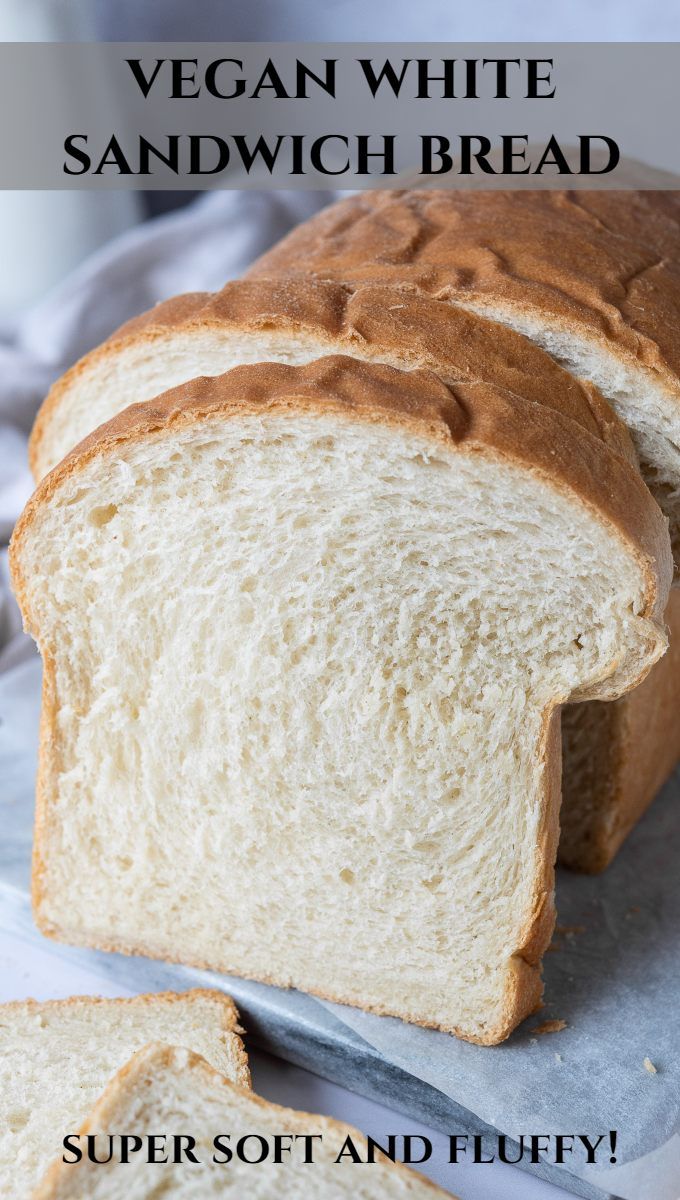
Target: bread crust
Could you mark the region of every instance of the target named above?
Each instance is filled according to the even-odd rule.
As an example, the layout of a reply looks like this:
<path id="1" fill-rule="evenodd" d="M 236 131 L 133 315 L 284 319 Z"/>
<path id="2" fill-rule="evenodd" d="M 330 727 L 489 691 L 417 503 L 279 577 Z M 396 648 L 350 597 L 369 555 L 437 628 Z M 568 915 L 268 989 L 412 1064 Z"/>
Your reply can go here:
<path id="1" fill-rule="evenodd" d="M 221 1011 L 223 1031 L 234 1036 L 239 1087 L 250 1089 L 251 1081 L 248 1059 L 242 1039 L 243 1031 L 239 1023 L 239 1015 L 235 1003 L 229 995 L 216 989 L 194 988 L 181 992 L 168 991 L 113 998 L 87 995 L 78 995 L 56 1000 L 38 1001 L 32 998 L 7 1002 L 0 1005 L 0 1016 L 21 1010 L 36 1013 L 48 1010 L 66 1009 L 83 1005 L 87 1007 L 110 1006 L 140 1006 L 153 1005 L 159 1001 L 172 1004 L 203 1000 L 216 1004 Z"/>
<path id="2" fill-rule="evenodd" d="M 446 382 L 482 380 L 507 389 L 522 397 L 554 408 L 575 420 L 632 463 L 638 460 L 628 431 L 593 385 L 578 381 L 529 340 L 509 328 L 468 311 L 413 294 L 395 296 L 392 288 L 370 283 L 352 290 L 340 284 L 301 279 L 234 281 L 217 293 L 193 293 L 173 298 L 126 323 L 103 344 L 79 361 L 53 385 L 39 412 L 29 441 L 29 460 L 36 481 L 46 472 L 46 442 L 72 387 L 90 373 L 111 365 L 127 350 L 148 348 L 149 354 L 162 354 L 166 340 L 171 350 L 175 334 L 203 334 L 208 331 L 220 335 L 278 333 L 282 338 L 307 336 L 320 343 L 322 354 L 342 353 L 388 360 L 401 367 L 434 369 Z"/>
<path id="3" fill-rule="evenodd" d="M 263 278 L 301 274 L 353 285 L 377 281 L 460 302 L 490 300 L 508 310 L 537 314 L 543 323 L 576 333 L 597 344 L 605 344 L 624 361 L 648 367 L 666 387 L 673 404 L 680 408 L 680 348 L 675 333 L 680 323 L 680 225 L 677 199 L 658 193 L 588 193 L 569 191 L 496 191 L 414 190 L 365 192 L 337 203 L 296 228 L 255 263 L 247 276 Z"/>
<path id="4" fill-rule="evenodd" d="M 224 1094 L 225 1105 L 241 1089 L 219 1073 L 200 1054 L 159 1043 L 151 1043 L 135 1054 L 123 1068 L 112 1078 L 87 1119 L 78 1132 L 82 1137 L 103 1127 L 112 1130 L 119 1126 L 127 1093 L 165 1068 L 176 1070 L 190 1069 L 201 1074 L 211 1087 Z M 366 1137 L 353 1127 L 329 1117 L 289 1109 L 273 1103 L 249 1092 L 249 1102 L 262 1110 L 280 1115 L 282 1132 L 294 1125 L 298 1133 L 309 1133 L 314 1127 L 335 1134 L 344 1140 L 349 1134 L 356 1145 L 366 1146 Z M 67 1194 L 60 1187 L 82 1168 L 80 1163 L 71 1166 L 56 1160 L 35 1192 L 33 1200 L 63 1200 Z M 455 1200 L 424 1176 L 416 1175 L 401 1163 L 391 1161 L 381 1154 L 376 1156 L 391 1171 L 426 1188 L 433 1197 L 446 1197 L 450 1200 Z"/>
<path id="5" fill-rule="evenodd" d="M 239 367 L 218 378 L 193 380 L 146 404 L 131 406 L 85 440 L 42 481 L 18 522 L 12 541 L 11 562 L 14 585 L 28 631 L 41 638 L 34 621 L 21 562 L 21 544 L 57 490 L 96 457 L 119 453 L 126 443 L 159 438 L 200 421 L 233 419 L 247 414 L 287 416 L 335 414 L 342 418 L 410 431 L 431 442 L 433 455 L 465 452 L 521 466 L 607 523 L 636 560 L 645 586 L 639 617 L 648 623 L 648 644 L 639 661 L 620 663 L 616 677 L 591 683 L 587 696 L 611 696 L 636 685 L 664 650 L 663 615 L 671 580 L 672 566 L 666 522 L 635 469 L 600 441 L 557 412 L 485 384 L 467 384 L 449 388 L 429 371 L 402 372 L 336 355 L 298 368 L 269 363 Z M 559 756 L 553 707 L 569 697 L 557 697 L 545 716 L 544 741 L 547 766 L 529 921 L 509 955 L 516 968 L 509 980 L 503 1015 L 498 1025 L 479 1038 L 460 1028 L 446 1030 L 489 1045 L 504 1039 L 537 1005 L 541 989 L 538 962 L 551 937 L 554 848 L 558 837 Z M 50 648 L 44 649 L 46 679 L 34 857 L 33 899 L 36 922 L 47 936 L 68 938 L 68 931 L 53 928 L 42 914 L 45 863 L 46 821 L 54 790 L 49 781 L 52 733 L 56 716 Z M 122 944 L 95 942 L 100 948 L 160 957 L 166 952 L 141 944 Z M 238 974 L 231 963 L 191 963 Z M 391 1012 L 411 1021 L 414 1014 Z M 341 1003 L 343 996 L 327 996 Z"/>
<path id="6" fill-rule="evenodd" d="M 680 589 L 672 590 L 666 615 L 669 634 L 669 650 L 639 687 L 624 697 L 608 703 L 594 702 L 586 706 L 567 706 L 563 712 L 564 767 L 560 841 L 558 863 L 573 870 L 590 874 L 604 871 L 680 760 Z"/>

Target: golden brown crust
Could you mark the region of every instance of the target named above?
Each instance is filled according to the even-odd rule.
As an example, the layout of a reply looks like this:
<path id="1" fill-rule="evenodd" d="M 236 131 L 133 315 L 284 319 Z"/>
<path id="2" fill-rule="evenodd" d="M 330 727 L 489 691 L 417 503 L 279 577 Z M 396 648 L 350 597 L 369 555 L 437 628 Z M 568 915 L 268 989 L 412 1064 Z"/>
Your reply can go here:
<path id="1" fill-rule="evenodd" d="M 680 405 L 680 347 L 675 333 L 680 323 L 680 242 L 677 201 L 660 193 L 537 191 L 529 192 L 406 191 L 368 192 L 341 201 L 299 226 L 252 266 L 249 278 L 303 274 L 353 285 L 377 281 L 464 303 L 492 301 L 495 308 L 535 315 L 556 329 L 578 330 L 588 339 L 653 372 Z"/>
<path id="2" fill-rule="evenodd" d="M 559 863 L 574 870 L 594 874 L 605 869 L 680 760 L 680 590 L 671 591 L 666 617 L 670 636 L 668 652 L 654 667 L 642 684 L 628 695 L 609 703 L 595 701 L 585 705 L 566 706 L 563 713 L 564 770 Z"/>
<path id="3" fill-rule="evenodd" d="M 379 364 L 368 364 L 337 354 L 296 367 L 269 362 L 237 367 L 222 376 L 193 379 L 144 404 L 133 405 L 83 440 L 38 487 L 17 524 L 13 542 L 16 546 L 37 508 L 53 494 L 62 481 L 92 458 L 132 439 L 153 436 L 202 418 L 243 415 L 249 408 L 265 412 L 334 411 L 373 423 L 402 424 L 450 448 L 458 444 L 479 445 L 547 476 L 577 494 L 588 507 L 600 510 L 630 546 L 635 546 L 652 565 L 646 570 L 651 596 L 657 575 L 663 582 L 670 558 L 666 522 L 636 471 L 595 437 L 577 429 L 570 418 L 480 381 L 449 386 L 427 370 L 402 371 Z M 653 600 L 650 611 L 662 614 L 666 596 Z"/>
<path id="4" fill-rule="evenodd" d="M 637 458 L 627 429 L 592 385 L 579 382 L 528 339 L 502 325 L 465 310 L 411 294 L 394 295 L 392 288 L 369 284 L 352 291 L 340 285 L 304 279 L 281 279 L 275 281 L 249 280 L 230 283 L 219 294 L 194 293 L 168 300 L 122 326 L 108 341 L 82 359 L 53 385 L 38 415 L 29 444 L 29 456 L 35 479 L 44 474 L 42 451 L 46 437 L 71 387 L 90 371 L 106 365 L 127 349 L 148 347 L 150 353 L 163 353 L 163 344 L 175 334 L 200 334 L 209 330 L 222 335 L 276 333 L 283 339 L 306 337 L 320 343 L 320 354 L 345 353 L 360 357 L 387 358 L 397 366 L 431 368 L 447 382 L 480 380 L 505 388 L 526 399 L 545 404 L 571 417 L 633 463 Z"/>
<path id="5" fill-rule="evenodd" d="M 671 560 L 666 523 L 637 472 L 596 438 L 559 413 L 480 382 L 447 388 L 438 377 L 427 371 L 404 372 L 335 355 L 297 368 L 274 363 L 243 366 L 216 378 L 193 380 L 146 404 L 131 406 L 85 440 L 42 482 L 20 518 L 12 541 L 11 558 L 15 589 L 28 629 L 34 627 L 21 567 L 21 544 L 42 509 L 59 489 L 95 457 L 122 452 L 126 443 L 158 438 L 199 421 L 239 417 L 249 412 L 296 416 L 333 412 L 347 419 L 406 429 L 431 442 L 433 454 L 465 451 L 521 466 L 606 520 L 635 557 L 646 585 L 640 616 L 661 622 L 670 584 Z M 490 1043 L 502 1040 L 537 1004 L 541 988 L 534 965 L 550 939 L 553 845 L 557 837 L 556 764 L 548 761 L 531 926 L 522 932 L 515 963 L 516 969 L 501 1024 L 481 1040 Z M 44 824 L 51 794 L 44 765 L 39 784 L 34 883 L 35 919 L 47 935 L 68 937 L 68 932 L 48 927 L 42 917 Z M 663 636 L 654 634 L 652 624 L 647 655 L 639 666 L 640 679 L 664 649 Z M 52 684 L 47 680 L 44 736 L 48 745 L 56 715 Z M 112 943 L 102 948 L 153 954 L 153 947 Z M 635 686 L 630 664 L 622 664 L 618 688 Z M 546 745 L 555 741 L 553 718 L 546 727 Z M 232 963 L 191 964 L 233 971 Z M 469 1032 L 455 1028 L 448 1031 L 470 1038 Z M 52 676 L 49 654 L 45 661 L 46 675 Z M 412 1014 L 392 1013 L 410 1020 Z"/>
<path id="6" fill-rule="evenodd" d="M 203 1081 L 218 1093 L 226 1108 L 241 1089 L 219 1073 L 200 1055 L 160 1043 L 151 1043 L 134 1055 L 109 1083 L 79 1131 L 81 1136 L 104 1130 L 119 1130 L 123 1125 L 125 1098 L 139 1086 L 143 1087 L 164 1068 L 176 1071 L 189 1069 L 202 1075 Z M 248 1092 L 248 1100 L 254 1107 L 280 1117 L 281 1132 L 292 1130 L 304 1135 L 320 1130 L 325 1134 L 337 1136 L 341 1144 L 348 1135 L 357 1147 L 366 1147 L 366 1137 L 353 1127 L 326 1116 L 288 1109 L 263 1099 L 252 1092 Z M 84 1169 L 83 1163 L 68 1165 L 58 1161 L 53 1163 L 34 1194 L 33 1200 L 67 1200 L 69 1193 L 65 1188 Z M 378 1152 L 375 1158 L 392 1172 L 427 1189 L 433 1195 L 455 1200 L 424 1176 L 416 1175 L 401 1163 L 392 1161 Z M 225 1133 L 229 1125 L 228 1114 L 225 1110 Z"/>

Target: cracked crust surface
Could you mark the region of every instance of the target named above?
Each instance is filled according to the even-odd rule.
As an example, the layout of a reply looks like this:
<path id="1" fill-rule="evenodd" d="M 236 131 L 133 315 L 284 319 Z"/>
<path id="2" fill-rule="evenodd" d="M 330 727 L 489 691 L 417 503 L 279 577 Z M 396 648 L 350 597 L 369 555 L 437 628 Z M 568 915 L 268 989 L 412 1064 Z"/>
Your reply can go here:
<path id="1" fill-rule="evenodd" d="M 674 193 L 494 192 L 424 191 L 362 193 L 337 203 L 298 227 L 252 266 L 250 277 L 304 274 L 354 284 L 379 281 L 462 302 L 489 297 L 510 308 L 531 309 L 558 326 L 581 325 L 596 342 L 606 338 L 623 354 L 652 369 L 675 392 L 680 393 L 680 346 L 675 333 L 680 321 L 680 207 Z"/>
<path id="2" fill-rule="evenodd" d="M 524 398 L 552 407 L 573 419 L 631 462 L 637 462 L 630 434 L 594 386 L 575 379 L 540 348 L 519 333 L 475 313 L 413 294 L 395 295 L 392 288 L 368 283 L 353 290 L 340 284 L 298 278 L 294 279 L 234 281 L 217 293 L 190 293 L 166 301 L 122 326 L 105 343 L 75 364 L 52 388 L 38 414 L 30 439 L 29 454 L 34 477 L 39 480 L 57 457 L 51 448 L 74 392 L 88 383 L 94 393 L 109 388 L 115 396 L 118 380 L 116 373 L 131 353 L 159 358 L 176 352 L 179 337 L 186 345 L 195 337 L 197 368 L 191 374 L 200 374 L 201 346 L 206 333 L 218 343 L 223 338 L 226 354 L 237 339 L 263 340 L 262 358 L 267 358 L 273 346 L 309 344 L 313 357 L 342 352 L 364 360 L 389 362 L 399 367 L 434 369 L 446 383 L 480 380 L 507 389 Z M 149 395 L 139 395 L 139 401 L 153 398 Z"/>

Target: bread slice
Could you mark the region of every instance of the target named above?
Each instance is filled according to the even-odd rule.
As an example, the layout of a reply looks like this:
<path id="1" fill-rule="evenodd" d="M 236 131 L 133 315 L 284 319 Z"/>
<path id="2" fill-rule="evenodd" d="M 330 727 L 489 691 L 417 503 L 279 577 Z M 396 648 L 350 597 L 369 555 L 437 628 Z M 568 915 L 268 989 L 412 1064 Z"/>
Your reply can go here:
<path id="1" fill-rule="evenodd" d="M 572 869 L 593 874 L 606 868 L 680 760 L 680 590 L 674 588 L 671 594 L 666 616 L 669 635 L 669 650 L 638 688 L 614 702 L 566 706 L 562 713 L 563 785 L 558 862 Z"/>
<path id="2" fill-rule="evenodd" d="M 327 1117 L 298 1112 L 268 1102 L 228 1081 L 201 1057 L 185 1049 L 155 1043 L 138 1052 L 111 1082 L 83 1126 L 81 1143 L 90 1134 L 98 1157 L 108 1156 L 110 1134 L 136 1135 L 144 1140 L 143 1151 L 131 1155 L 129 1164 L 120 1164 L 120 1139 L 114 1136 L 114 1161 L 97 1165 L 84 1157 L 77 1164 L 56 1163 L 35 1194 L 35 1200 L 154 1200 L 162 1194 L 177 1200 L 212 1200 L 219 1197 L 247 1197 L 252 1200 L 338 1200 L 359 1195 L 365 1200 L 432 1200 L 447 1195 L 425 1178 L 386 1157 L 374 1146 L 371 1162 L 366 1138 L 356 1130 Z M 146 1162 L 148 1133 L 166 1134 L 166 1142 L 159 1145 L 159 1158 L 165 1146 L 172 1158 L 173 1134 L 185 1134 L 196 1138 L 195 1155 L 199 1162 Z M 234 1153 L 231 1161 L 225 1163 L 227 1146 Z"/>
<path id="3" fill-rule="evenodd" d="M 602 438 L 618 452 L 633 461 L 636 456 L 625 427 L 594 388 L 577 381 L 528 340 L 502 326 L 461 309 L 452 310 L 416 296 L 395 296 L 389 287 L 361 287 L 353 294 L 341 286 L 299 279 L 270 282 L 234 281 L 217 294 L 197 293 L 175 297 L 127 323 L 106 342 L 77 363 L 53 387 L 39 413 L 29 442 L 33 474 L 38 481 L 86 435 L 131 404 L 147 400 L 196 376 L 220 374 L 239 364 L 264 361 L 301 365 L 326 354 L 344 353 L 363 361 L 383 362 L 397 367 L 434 369 L 447 383 L 478 379 L 508 389 L 527 399 L 556 408 Z"/>
<path id="4" fill-rule="evenodd" d="M 77 447 L 40 485 L 14 531 L 12 559 L 16 595 L 44 657 L 44 699 L 34 875 L 35 919 L 48 935 L 89 945 L 159 956 L 287 985 L 451 1031 L 480 1042 L 498 1042 L 539 1002 L 541 954 L 550 936 L 559 790 L 559 705 L 568 699 L 609 698 L 638 683 L 665 648 L 662 620 L 672 571 L 666 523 L 636 470 L 568 417 L 483 383 L 446 387 L 436 376 L 333 356 L 302 367 L 261 363 L 186 384 L 145 405 L 132 406 Z"/>
<path id="5" fill-rule="evenodd" d="M 360 360 L 434 369 L 446 382 L 481 379 L 567 414 L 631 461 L 635 456 L 628 432 L 593 386 L 577 381 L 534 344 L 512 330 L 471 313 L 410 294 L 396 296 L 383 286 L 360 286 L 353 292 L 338 284 L 286 279 L 271 283 L 258 280 L 230 282 L 218 295 L 199 293 L 176 297 L 126 324 L 102 346 L 84 358 L 54 385 L 38 416 L 31 439 L 31 464 L 38 480 L 81 439 L 131 403 L 146 400 L 176 384 L 203 374 L 219 373 L 240 362 L 265 360 L 301 363 L 338 349 Z M 641 693 L 621 698 L 612 710 L 566 710 L 562 822 L 564 861 L 584 871 L 606 865 L 632 822 L 647 806 L 656 787 L 680 755 L 680 735 L 668 738 L 671 713 L 680 710 L 680 676 L 666 655 Z M 638 753 L 638 729 L 656 769 L 631 769 L 630 752 Z M 668 705 L 658 719 L 659 740 L 655 736 L 657 677 Z M 623 737 L 632 737 L 628 752 Z"/>
<path id="6" fill-rule="evenodd" d="M 593 381 L 631 430 L 646 480 L 669 518 L 677 562 L 680 556 L 680 348 L 676 332 L 680 324 L 680 204 L 673 194 L 644 192 L 481 192 L 416 190 L 407 192 L 367 192 L 342 200 L 298 227 L 257 262 L 249 274 L 256 278 L 303 275 L 353 285 L 378 283 L 415 290 L 489 317 L 526 335 L 580 379 Z"/>
<path id="7" fill-rule="evenodd" d="M 27 1200 L 53 1158 L 60 1154 L 64 1136 L 76 1132 L 113 1074 L 150 1041 L 165 1039 L 202 1055 L 214 1068 L 243 1087 L 249 1087 L 249 1072 L 233 1002 L 221 992 L 196 990 L 180 994 L 162 993 L 115 1000 L 84 997 L 41 1003 L 30 1000 L 0 1005 L 0 1195 L 15 1200 Z"/>

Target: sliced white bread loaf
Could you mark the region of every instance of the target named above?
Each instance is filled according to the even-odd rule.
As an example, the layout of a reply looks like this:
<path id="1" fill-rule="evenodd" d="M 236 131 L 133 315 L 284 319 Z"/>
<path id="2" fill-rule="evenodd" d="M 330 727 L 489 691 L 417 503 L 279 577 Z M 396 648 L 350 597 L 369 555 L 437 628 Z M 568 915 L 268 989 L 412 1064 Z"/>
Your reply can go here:
<path id="1" fill-rule="evenodd" d="M 127 323 L 102 345 L 84 357 L 53 386 L 38 415 L 30 440 L 30 459 L 35 478 L 39 480 L 85 436 L 132 403 L 146 401 L 176 385 L 202 375 L 217 375 L 244 363 L 268 361 L 299 365 L 332 353 L 344 353 L 363 361 L 384 362 L 397 367 L 433 369 L 448 383 L 480 379 L 567 414 L 632 461 L 635 453 L 627 431 L 595 388 L 574 379 L 541 350 L 512 330 L 461 309 L 452 310 L 415 295 L 395 296 L 391 288 L 367 286 L 352 293 L 340 285 L 293 279 L 272 281 L 234 281 L 217 294 L 197 293 L 174 297 Z"/>
<path id="2" fill-rule="evenodd" d="M 11 551 L 16 594 L 44 657 L 44 700 L 34 879 L 35 918 L 47 934 L 76 942 L 160 956 L 293 986 L 487 1042 L 499 1041 L 535 1006 L 541 993 L 539 963 L 553 924 L 553 877 L 559 798 L 559 704 L 569 699 L 613 697 L 640 681 L 665 648 L 662 619 L 672 572 L 666 523 L 635 469 L 566 416 L 483 383 L 447 387 L 429 371 L 405 372 L 336 355 L 301 368 L 262 363 L 184 385 L 145 405 L 132 406 L 85 441 L 42 482 L 17 526 Z"/>
<path id="3" fill-rule="evenodd" d="M 177 297 L 134 319 L 70 370 L 52 389 L 38 417 L 31 440 L 31 461 L 38 479 L 87 434 L 131 403 L 146 400 L 178 383 L 199 375 L 219 373 L 240 362 L 266 360 L 300 363 L 339 349 L 361 360 L 432 368 L 447 382 L 482 379 L 567 414 L 627 458 L 635 457 L 629 435 L 594 388 L 577 381 L 530 341 L 513 331 L 459 308 L 451 308 L 409 293 L 397 297 L 385 286 L 360 286 L 352 293 L 338 284 L 300 280 L 230 282 L 219 295 L 197 294 Z M 666 655 L 644 688 L 617 701 L 616 709 L 566 710 L 562 842 L 566 864 L 584 871 L 603 868 L 680 756 L 680 721 L 676 737 L 668 724 L 680 708 L 680 672 Z M 653 770 L 631 769 L 630 753 L 640 754 L 640 744 Z M 663 714 L 656 700 L 659 691 L 665 696 Z"/>
<path id="4" fill-rule="evenodd" d="M 645 478 L 669 518 L 677 560 L 680 555 L 680 348 L 676 332 L 680 324 L 680 205 L 673 193 L 627 192 L 481 192 L 416 190 L 405 192 L 366 192 L 339 202 L 303 224 L 259 260 L 249 273 L 254 277 L 301 275 L 334 280 L 348 285 L 384 283 L 399 289 L 413 289 L 495 319 L 528 336 L 578 378 L 594 382 L 632 431 Z"/>
<path id="5" fill-rule="evenodd" d="M 77 1131 L 113 1075 L 149 1042 L 164 1039 L 201 1055 L 217 1070 L 243 1087 L 250 1087 L 247 1060 L 238 1032 L 237 1014 L 231 999 L 221 993 L 201 990 L 178 994 L 166 993 L 116 1000 L 81 997 L 46 1003 L 28 1001 L 0 1005 L 0 1195 L 15 1200 L 28 1200 L 53 1159 L 61 1154 L 63 1138 Z"/>
<path id="6" fill-rule="evenodd" d="M 146 1142 L 149 1133 L 167 1134 L 168 1157 L 173 1153 L 172 1133 L 194 1136 L 196 1162 L 147 1163 L 139 1152 L 124 1166 L 117 1160 L 98 1165 L 84 1158 L 76 1164 L 56 1163 L 36 1192 L 34 1200 L 156 1200 L 160 1195 L 178 1200 L 216 1200 L 225 1196 L 261 1200 L 345 1200 L 348 1196 L 368 1200 L 431 1200 L 448 1195 L 417 1173 L 387 1158 L 374 1146 L 371 1162 L 366 1138 L 356 1130 L 327 1117 L 294 1111 L 268 1102 L 227 1080 L 201 1057 L 184 1049 L 155 1043 L 138 1052 L 112 1081 L 83 1126 L 83 1140 L 92 1135 L 103 1159 L 108 1152 L 110 1134 L 136 1134 Z M 114 1137 L 114 1155 L 120 1159 L 119 1139 Z M 226 1148 L 234 1155 L 227 1163 Z M 353 1151 L 361 1162 L 352 1162 Z"/>

